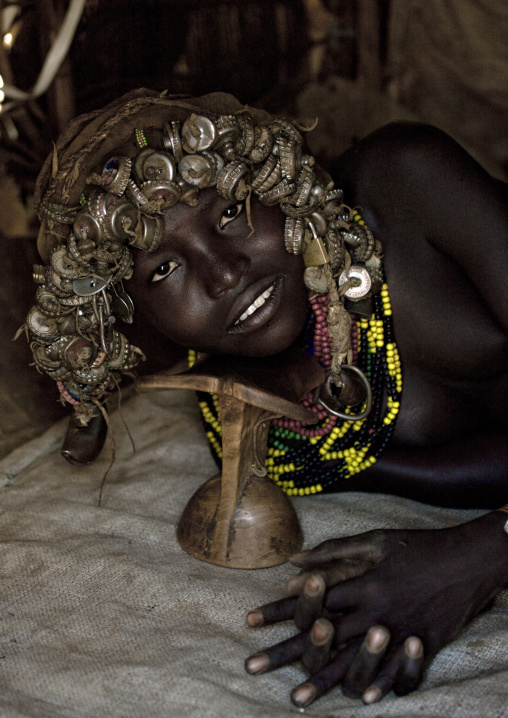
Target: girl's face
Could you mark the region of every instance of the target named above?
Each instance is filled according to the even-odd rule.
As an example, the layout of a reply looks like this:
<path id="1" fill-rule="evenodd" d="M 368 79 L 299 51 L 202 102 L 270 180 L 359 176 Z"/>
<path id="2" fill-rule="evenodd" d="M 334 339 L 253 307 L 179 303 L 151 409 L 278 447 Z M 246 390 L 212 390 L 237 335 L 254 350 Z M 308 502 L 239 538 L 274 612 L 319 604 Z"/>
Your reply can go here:
<path id="1" fill-rule="evenodd" d="M 199 203 L 195 208 L 180 203 L 165 213 L 163 241 L 154 253 L 135 250 L 134 274 L 128 285 L 139 315 L 176 343 L 204 352 L 256 356 L 275 354 L 287 348 L 298 336 L 304 325 L 307 306 L 307 291 L 303 282 L 303 261 L 301 257 L 289 254 L 284 247 L 284 216 L 278 206 L 266 207 L 253 198 L 251 218 L 254 231 L 248 226 L 246 209 L 243 202 L 235 205 L 219 196 L 214 187 L 200 192 Z"/>

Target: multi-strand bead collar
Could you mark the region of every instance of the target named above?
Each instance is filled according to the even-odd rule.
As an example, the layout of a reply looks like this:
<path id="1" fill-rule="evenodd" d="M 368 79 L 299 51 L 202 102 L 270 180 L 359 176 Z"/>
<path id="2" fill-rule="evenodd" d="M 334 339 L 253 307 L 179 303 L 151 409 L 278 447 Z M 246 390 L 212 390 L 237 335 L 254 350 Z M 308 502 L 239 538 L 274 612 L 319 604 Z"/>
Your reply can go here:
<path id="1" fill-rule="evenodd" d="M 352 316 L 352 339 L 353 361 L 366 375 L 372 388 L 373 407 L 365 419 L 339 419 L 314 402 L 314 395 L 310 394 L 301 402 L 319 416 L 318 424 L 308 425 L 286 418 L 272 420 L 268 440 L 268 452 L 266 462 L 267 474 L 289 495 L 304 495 L 333 491 L 340 488 L 340 482 L 373 465 L 384 450 L 393 433 L 401 399 L 402 387 L 401 363 L 394 337 L 391 318 L 392 314 L 388 286 L 384 284 L 379 294 L 373 298 L 373 312 L 370 318 Z M 304 342 L 307 353 L 314 355 L 328 371 L 331 361 L 331 342 L 327 328 L 327 294 L 309 296 L 309 313 L 304 335 Z M 217 397 L 200 393 L 200 407 L 211 449 L 219 461 L 222 455 L 220 418 Z"/>

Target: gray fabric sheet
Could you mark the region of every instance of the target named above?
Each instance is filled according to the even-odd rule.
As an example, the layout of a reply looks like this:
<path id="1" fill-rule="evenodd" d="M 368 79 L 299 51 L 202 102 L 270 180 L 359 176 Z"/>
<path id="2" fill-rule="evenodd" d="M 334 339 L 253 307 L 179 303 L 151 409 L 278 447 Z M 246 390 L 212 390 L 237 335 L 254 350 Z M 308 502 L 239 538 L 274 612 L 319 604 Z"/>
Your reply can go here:
<path id="1" fill-rule="evenodd" d="M 295 571 L 288 565 L 255 571 L 226 569 L 200 562 L 186 555 L 177 544 L 174 527 L 194 489 L 216 472 L 201 429 L 193 394 L 177 391 L 129 398 L 121 412 L 136 441 L 135 454 L 119 412 L 113 418 L 117 457 L 106 481 L 101 509 L 97 507 L 98 490 L 111 455 L 107 447 L 98 462 L 88 467 L 71 467 L 58 455 L 66 424 L 58 423 L 43 436 L 14 451 L 0 463 L 0 567 L 1 577 L 0 716 L 8 718 L 50 718 L 213 717 L 217 716 L 286 718 L 299 712 L 289 701 L 290 689 L 305 678 L 299 665 L 256 677 L 247 675 L 242 665 L 246 656 L 292 634 L 290 623 L 261 629 L 247 629 L 244 616 L 249 608 L 283 595 L 283 582 Z M 420 690 L 405 698 L 388 697 L 380 704 L 367 706 L 343 696 L 338 688 L 305 711 L 309 716 L 352 718 L 395 716 L 426 718 L 508 716 L 508 596 L 503 593 L 489 612 L 476 619 L 465 632 L 434 661 Z M 350 534 L 377 527 L 432 527 L 452 525 L 473 517 L 477 513 L 438 509 L 387 496 L 353 494 L 295 499 L 308 547 L 333 536 Z"/>

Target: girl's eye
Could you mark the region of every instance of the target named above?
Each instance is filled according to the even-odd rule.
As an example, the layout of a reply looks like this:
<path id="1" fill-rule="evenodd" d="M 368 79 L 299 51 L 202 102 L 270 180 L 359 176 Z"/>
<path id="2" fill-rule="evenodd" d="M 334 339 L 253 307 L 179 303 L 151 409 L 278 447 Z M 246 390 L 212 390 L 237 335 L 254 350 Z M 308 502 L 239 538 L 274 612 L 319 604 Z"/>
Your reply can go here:
<path id="1" fill-rule="evenodd" d="M 224 229 L 225 226 L 231 221 L 236 218 L 241 214 L 243 208 L 243 204 L 244 203 L 240 202 L 225 209 L 221 216 L 219 225 L 220 229 Z"/>
<path id="2" fill-rule="evenodd" d="M 167 261 L 159 266 L 154 272 L 151 279 L 152 282 L 156 282 L 160 281 L 168 276 L 179 266 L 178 262 L 174 261 Z"/>

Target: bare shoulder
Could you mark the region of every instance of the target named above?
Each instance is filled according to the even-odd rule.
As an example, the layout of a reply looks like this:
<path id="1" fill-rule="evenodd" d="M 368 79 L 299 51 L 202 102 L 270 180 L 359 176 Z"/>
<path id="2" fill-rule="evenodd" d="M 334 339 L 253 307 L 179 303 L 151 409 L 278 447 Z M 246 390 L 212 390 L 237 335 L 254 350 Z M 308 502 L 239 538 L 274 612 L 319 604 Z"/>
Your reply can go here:
<path id="1" fill-rule="evenodd" d="M 466 286 L 508 336 L 508 285 L 504 279 L 508 258 L 508 194 L 506 185 L 490 176 L 459 144 L 439 129 L 418 123 L 392 123 L 371 134 L 346 153 L 335 166 L 338 182 L 344 187 L 348 201 L 362 206 L 367 220 L 384 245 L 386 256 L 386 265 L 397 279 L 407 276 L 413 263 L 419 266 L 410 278 L 412 282 L 424 278 L 427 287 L 431 287 L 446 276 L 448 291 L 459 292 L 459 284 Z M 475 301 L 473 295 L 467 305 Z"/>
<path id="2" fill-rule="evenodd" d="M 430 223 L 433 216 L 445 213 L 452 203 L 475 208 L 482 206 L 484 212 L 488 212 L 508 222 L 507 186 L 489 175 L 457 142 L 444 132 L 430 125 L 414 122 L 395 122 L 382 127 L 359 142 L 339 158 L 331 170 L 338 185 L 344 188 L 348 201 L 365 205 L 379 219 L 403 212 L 417 214 L 421 222 Z M 433 215 L 429 214 L 429 202 L 432 206 Z"/>
<path id="3" fill-rule="evenodd" d="M 508 385 L 508 285 L 504 279 L 508 258 L 508 205 L 505 185 L 493 179 L 450 137 L 436 128 L 416 123 L 393 123 L 375 132 L 345 154 L 335 168 L 338 184 L 344 186 L 346 201 L 362 206 L 366 219 L 383 244 L 386 276 L 389 284 L 394 314 L 394 326 L 405 369 L 405 392 L 398 430 L 410 442 L 417 436 L 449 436 L 448 426 L 460 434 L 475 422 L 470 410 L 478 399 L 478 381 L 482 383 L 481 394 L 494 420 L 503 422 L 507 419 L 504 399 Z"/>

